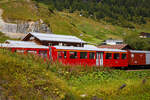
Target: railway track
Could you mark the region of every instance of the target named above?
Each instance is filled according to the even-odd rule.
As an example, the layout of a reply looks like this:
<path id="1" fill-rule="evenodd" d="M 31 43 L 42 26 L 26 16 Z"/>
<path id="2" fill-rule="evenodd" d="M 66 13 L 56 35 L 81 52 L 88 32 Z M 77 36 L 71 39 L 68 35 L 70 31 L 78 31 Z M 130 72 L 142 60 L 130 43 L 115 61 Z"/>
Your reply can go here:
<path id="1" fill-rule="evenodd" d="M 145 70 L 150 71 L 150 66 L 137 66 L 139 67 L 135 66 L 129 66 L 131 67 L 127 67 L 115 68 L 116 69 L 129 71 L 147 71 Z"/>

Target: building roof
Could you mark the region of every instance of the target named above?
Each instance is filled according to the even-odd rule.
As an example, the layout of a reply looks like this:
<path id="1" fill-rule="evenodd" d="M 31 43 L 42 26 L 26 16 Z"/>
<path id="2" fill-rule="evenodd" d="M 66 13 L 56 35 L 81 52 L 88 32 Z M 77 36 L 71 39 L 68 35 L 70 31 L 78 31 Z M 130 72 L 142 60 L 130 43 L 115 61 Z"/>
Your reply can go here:
<path id="1" fill-rule="evenodd" d="M 140 33 L 140 37 L 146 38 L 150 38 L 150 33 L 142 32 Z"/>
<path id="2" fill-rule="evenodd" d="M 53 46 L 57 48 L 55 49 L 60 49 L 73 50 L 83 50 L 96 51 L 105 51 L 118 52 L 128 52 L 124 50 L 114 49 L 102 48 L 98 48 L 94 46 L 94 48 L 92 45 L 88 45 L 84 47 L 80 47 L 66 46 Z"/>
<path id="3" fill-rule="evenodd" d="M 116 49 L 123 49 L 127 46 L 130 46 L 126 44 L 118 44 L 116 45 L 102 45 L 97 48 L 103 48 Z"/>
<path id="4" fill-rule="evenodd" d="M 150 35 L 150 33 L 142 32 L 141 31 L 140 35 Z"/>
<path id="5" fill-rule="evenodd" d="M 23 40 L 30 34 L 31 35 L 35 37 L 41 41 L 48 41 L 61 42 L 66 42 L 79 43 L 86 43 L 86 42 L 80 39 L 75 36 L 63 35 L 50 34 L 38 33 L 30 32 Z"/>
<path id="6" fill-rule="evenodd" d="M 113 39 L 107 39 L 109 40 L 104 40 L 105 42 L 109 41 L 108 42 L 110 41 L 117 42 L 123 42 L 123 40 L 119 40 Z"/>

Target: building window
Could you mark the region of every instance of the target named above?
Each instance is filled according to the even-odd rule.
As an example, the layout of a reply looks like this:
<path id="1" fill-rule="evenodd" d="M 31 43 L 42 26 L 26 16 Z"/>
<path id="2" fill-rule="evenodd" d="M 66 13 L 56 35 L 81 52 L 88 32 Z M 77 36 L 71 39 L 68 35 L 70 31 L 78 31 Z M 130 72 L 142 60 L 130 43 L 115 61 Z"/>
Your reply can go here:
<path id="1" fill-rule="evenodd" d="M 116 42 L 116 44 L 123 44 L 123 42 Z"/>
<path id="2" fill-rule="evenodd" d="M 80 59 L 87 59 L 87 52 L 80 52 Z"/>
<path id="3" fill-rule="evenodd" d="M 120 57 L 119 58 L 119 53 L 114 53 L 114 59 L 119 59 Z"/>
<path id="4" fill-rule="evenodd" d="M 106 59 L 112 59 L 112 53 L 106 53 Z"/>
<path id="5" fill-rule="evenodd" d="M 69 52 L 70 54 L 70 59 L 76 59 L 77 57 L 77 52 Z"/>
<path id="6" fill-rule="evenodd" d="M 48 57 L 47 56 L 47 51 L 45 50 L 40 50 L 39 53 L 40 56 L 44 58 Z"/>
<path id="7" fill-rule="evenodd" d="M 95 59 L 95 53 L 94 52 L 90 52 L 89 55 L 89 59 Z"/>
<path id="8" fill-rule="evenodd" d="M 122 59 L 126 59 L 127 57 L 127 55 L 126 54 L 122 54 Z"/>

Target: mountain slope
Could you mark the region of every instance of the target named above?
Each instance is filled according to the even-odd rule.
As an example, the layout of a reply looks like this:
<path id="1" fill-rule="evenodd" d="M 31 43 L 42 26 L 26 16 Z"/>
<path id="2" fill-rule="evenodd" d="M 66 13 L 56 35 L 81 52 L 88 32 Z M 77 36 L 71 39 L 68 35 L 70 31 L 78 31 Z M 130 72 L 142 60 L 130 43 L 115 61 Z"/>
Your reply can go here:
<path id="1" fill-rule="evenodd" d="M 142 24 L 146 23 L 146 19 L 144 18 L 149 18 L 150 16 L 150 7 L 149 5 L 150 1 L 148 0 L 111 0 L 33 0 L 39 3 L 43 3 L 47 5 L 49 8 L 50 9 L 56 9 L 60 11 L 67 9 L 71 12 L 73 12 L 77 10 L 82 12 L 81 13 L 85 16 L 91 16 L 95 19 L 103 19 L 109 22 L 126 27 L 134 27 L 129 21 L 140 24 Z"/>
<path id="2" fill-rule="evenodd" d="M 11 22 L 15 23 L 17 19 L 18 20 L 24 20 L 28 21 L 29 20 L 33 20 L 33 21 L 42 19 L 43 21 L 49 25 L 52 32 L 56 34 L 65 34 L 74 35 L 81 38 L 86 41 L 98 44 L 102 42 L 101 41 L 108 38 L 112 38 L 119 39 L 123 38 L 125 34 L 137 34 L 140 32 L 145 31 L 150 32 L 149 26 L 149 22 L 146 24 L 142 25 L 134 24 L 135 28 L 135 29 L 126 28 L 108 23 L 102 20 L 94 20 L 89 17 L 90 18 L 84 17 L 82 16 L 80 11 L 77 11 L 73 13 L 68 13 L 68 11 L 66 10 L 62 12 L 57 11 L 53 10 L 53 11 L 48 8 L 50 7 L 46 4 L 41 2 L 40 3 L 29 1 L 28 2 L 25 0 L 19 1 L 21 0 L 15 0 L 17 1 L 9 0 L 11 1 L 1 2 L 0 3 L 0 8 L 2 8 L 4 10 L 3 17 L 6 22 Z M 6 0 L 2 0 L 4 1 Z"/>

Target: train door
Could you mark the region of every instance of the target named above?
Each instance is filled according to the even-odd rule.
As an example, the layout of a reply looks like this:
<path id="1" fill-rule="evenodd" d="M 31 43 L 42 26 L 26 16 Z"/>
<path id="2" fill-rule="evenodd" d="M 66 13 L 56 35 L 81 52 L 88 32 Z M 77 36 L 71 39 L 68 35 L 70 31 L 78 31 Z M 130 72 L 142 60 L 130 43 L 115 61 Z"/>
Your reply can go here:
<path id="1" fill-rule="evenodd" d="M 49 47 L 49 57 L 51 61 L 52 59 L 52 49 L 53 48 Z"/>
<path id="2" fill-rule="evenodd" d="M 146 53 L 146 64 L 149 65 L 150 65 L 150 53 Z"/>
<path id="3" fill-rule="evenodd" d="M 103 66 L 103 52 L 97 52 L 96 55 L 96 65 L 99 66 Z"/>

